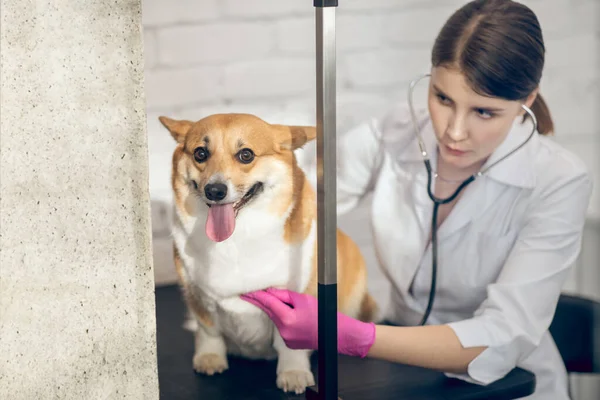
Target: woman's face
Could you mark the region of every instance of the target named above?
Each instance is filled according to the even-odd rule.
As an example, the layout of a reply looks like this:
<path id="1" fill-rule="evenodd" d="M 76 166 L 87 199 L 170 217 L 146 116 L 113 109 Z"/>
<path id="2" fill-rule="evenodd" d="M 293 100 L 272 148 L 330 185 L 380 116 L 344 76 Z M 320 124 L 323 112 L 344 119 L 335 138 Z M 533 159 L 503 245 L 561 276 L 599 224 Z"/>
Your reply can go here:
<path id="1" fill-rule="evenodd" d="M 520 102 L 482 96 L 472 90 L 462 74 L 458 69 L 451 69 L 444 67 L 436 67 L 432 69 L 428 97 L 428 106 L 434 129 L 439 145 L 439 153 L 446 164 L 458 168 L 467 168 L 475 166 L 480 167 L 485 161 L 502 142 L 510 131 L 516 117 L 524 113 Z M 537 91 L 527 98 L 525 105 L 531 107 Z"/>

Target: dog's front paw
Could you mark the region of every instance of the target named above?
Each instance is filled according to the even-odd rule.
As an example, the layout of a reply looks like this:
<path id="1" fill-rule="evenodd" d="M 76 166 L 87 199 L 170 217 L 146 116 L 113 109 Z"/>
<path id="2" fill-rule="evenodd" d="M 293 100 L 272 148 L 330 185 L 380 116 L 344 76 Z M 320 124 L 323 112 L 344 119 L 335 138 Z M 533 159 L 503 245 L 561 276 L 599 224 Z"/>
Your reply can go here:
<path id="1" fill-rule="evenodd" d="M 311 371 L 293 370 L 283 371 L 277 375 L 277 387 L 287 392 L 294 392 L 297 394 L 301 394 L 305 392 L 306 388 L 315 384 L 314 377 Z"/>
<path id="2" fill-rule="evenodd" d="M 203 354 L 198 354 L 194 355 L 193 362 L 194 370 L 199 373 L 202 373 L 208 375 L 213 375 L 216 373 L 221 373 L 228 369 L 228 362 L 226 358 L 221 355 L 216 354 L 212 353 L 205 353 Z"/>

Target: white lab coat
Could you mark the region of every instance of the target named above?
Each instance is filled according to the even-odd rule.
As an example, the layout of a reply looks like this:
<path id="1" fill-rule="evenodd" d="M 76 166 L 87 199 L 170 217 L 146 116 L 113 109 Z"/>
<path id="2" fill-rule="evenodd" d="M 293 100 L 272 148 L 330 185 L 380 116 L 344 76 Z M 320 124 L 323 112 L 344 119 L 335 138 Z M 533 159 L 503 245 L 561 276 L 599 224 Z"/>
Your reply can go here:
<path id="1" fill-rule="evenodd" d="M 583 226 L 592 188 L 590 175 L 580 159 L 548 138 L 536 133 L 525 146 L 470 184 L 438 231 L 438 278 L 436 300 L 428 324 L 449 324 L 464 347 L 485 346 L 489 348 L 471 362 L 465 375 L 448 375 L 479 384 L 486 384 L 501 378 L 517 365 L 536 374 L 537 388 L 531 399 L 568 399 L 566 370 L 548 330 L 561 289 L 579 252 Z M 371 224 L 375 249 L 380 267 L 391 283 L 391 300 L 384 317 L 394 323 L 409 325 L 418 324 L 427 305 L 431 275 L 431 247 L 427 245 L 433 205 L 426 192 L 427 176 L 407 107 L 401 103 L 384 116 L 360 125 L 341 136 L 338 142 L 337 163 L 338 215 L 351 211 L 366 193 L 372 193 Z M 516 120 L 513 128 L 504 142 L 492 156 L 487 165 L 521 144 L 530 132 L 532 123 Z M 436 166 L 435 136 L 427 112 L 419 112 L 419 121 L 434 170 Z"/>

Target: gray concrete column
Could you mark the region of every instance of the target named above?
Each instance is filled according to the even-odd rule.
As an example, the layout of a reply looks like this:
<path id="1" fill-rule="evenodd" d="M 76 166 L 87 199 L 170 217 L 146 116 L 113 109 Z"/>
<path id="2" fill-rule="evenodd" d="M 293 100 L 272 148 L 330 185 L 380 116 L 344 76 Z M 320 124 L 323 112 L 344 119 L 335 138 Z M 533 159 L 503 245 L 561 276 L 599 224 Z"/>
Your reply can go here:
<path id="1" fill-rule="evenodd" d="M 64 1 L 32 0 L 1 0 L 0 212 L 0 399 L 15 400 L 69 399 L 86 400 L 115 399 L 158 399 L 158 394 L 150 221 L 140 0 L 82 0 Z"/>

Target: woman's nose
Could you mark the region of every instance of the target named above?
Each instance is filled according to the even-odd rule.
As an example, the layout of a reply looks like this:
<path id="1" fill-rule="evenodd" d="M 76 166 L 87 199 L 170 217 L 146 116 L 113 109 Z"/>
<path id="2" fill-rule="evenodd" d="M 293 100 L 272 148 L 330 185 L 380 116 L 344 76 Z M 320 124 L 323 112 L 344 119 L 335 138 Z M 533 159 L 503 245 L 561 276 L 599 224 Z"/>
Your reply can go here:
<path id="1" fill-rule="evenodd" d="M 467 131 L 468 133 L 465 117 L 460 115 L 456 114 L 451 117 L 448 125 L 447 132 L 448 137 L 457 142 L 464 140 L 468 137 Z"/>

